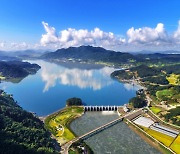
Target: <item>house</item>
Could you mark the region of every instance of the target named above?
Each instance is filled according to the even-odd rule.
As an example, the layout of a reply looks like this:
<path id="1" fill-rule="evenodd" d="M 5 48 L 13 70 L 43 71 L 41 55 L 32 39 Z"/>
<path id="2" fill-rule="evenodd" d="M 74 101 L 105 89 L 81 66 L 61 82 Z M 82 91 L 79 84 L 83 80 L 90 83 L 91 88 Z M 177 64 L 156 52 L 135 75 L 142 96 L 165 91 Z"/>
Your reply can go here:
<path id="1" fill-rule="evenodd" d="M 125 112 L 129 112 L 129 109 L 126 104 L 123 106 L 124 113 Z"/>

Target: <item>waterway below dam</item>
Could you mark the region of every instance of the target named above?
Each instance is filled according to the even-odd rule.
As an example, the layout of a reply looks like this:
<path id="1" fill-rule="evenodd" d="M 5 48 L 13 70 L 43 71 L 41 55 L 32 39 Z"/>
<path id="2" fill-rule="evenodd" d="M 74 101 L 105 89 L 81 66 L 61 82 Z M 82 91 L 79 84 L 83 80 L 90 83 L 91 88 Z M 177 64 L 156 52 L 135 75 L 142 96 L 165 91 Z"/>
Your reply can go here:
<path id="1" fill-rule="evenodd" d="M 128 127 L 128 125 L 123 122 L 121 122 L 117 124 L 85 140 L 85 141 L 91 148 L 94 152 L 96 154 L 159 154 L 160 152 L 153 147 L 147 143 L 139 136 Z M 117 112 L 112 111 L 108 112 L 109 111 L 105 111 L 101 112 L 87 112 L 81 117 L 73 121 L 70 126 L 73 131 L 79 136 L 84 134 L 100 126 L 118 118 Z"/>

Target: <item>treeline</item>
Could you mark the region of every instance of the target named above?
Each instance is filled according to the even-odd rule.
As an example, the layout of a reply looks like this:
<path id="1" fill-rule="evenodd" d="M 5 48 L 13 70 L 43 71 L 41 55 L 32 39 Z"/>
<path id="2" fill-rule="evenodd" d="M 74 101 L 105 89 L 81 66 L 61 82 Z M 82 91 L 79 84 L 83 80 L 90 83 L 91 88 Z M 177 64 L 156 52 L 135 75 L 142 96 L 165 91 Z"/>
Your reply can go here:
<path id="1" fill-rule="evenodd" d="M 166 89 L 168 89 L 174 86 L 169 85 L 165 86 L 153 85 L 146 85 L 147 91 L 148 91 L 150 95 L 155 96 L 156 96 L 156 92 L 159 91 Z"/>
<path id="2" fill-rule="evenodd" d="M 138 77 L 142 78 L 150 76 L 155 76 L 159 75 L 160 71 L 160 70 L 154 67 L 150 67 L 145 65 L 141 65 L 139 66 L 130 68 L 129 70 L 132 72 L 136 72 L 138 76 Z"/>
<path id="3" fill-rule="evenodd" d="M 74 98 L 70 98 L 66 100 L 66 105 L 69 106 L 79 106 L 83 105 L 82 100 L 80 98 L 72 97 Z"/>
<path id="4" fill-rule="evenodd" d="M 148 82 L 160 84 L 168 84 L 166 77 L 167 76 L 172 73 L 176 74 L 180 74 L 180 64 L 174 64 L 176 65 L 172 65 L 160 67 L 151 67 L 146 65 L 142 65 L 130 68 L 130 69 L 114 71 L 111 75 L 113 77 L 123 79 L 127 79 L 125 80 L 131 79 L 134 77 L 132 76 L 142 78 L 142 81 L 145 82 L 147 81 Z"/>
<path id="5" fill-rule="evenodd" d="M 116 70 L 118 71 L 113 71 L 115 72 L 111 73 L 111 77 L 114 78 L 118 78 L 124 80 L 128 80 L 133 78 L 133 73 L 125 70 Z"/>
<path id="6" fill-rule="evenodd" d="M 180 116 L 180 107 L 176 107 L 176 108 L 169 110 L 167 114 L 164 116 L 166 121 L 169 122 L 167 121 L 171 120 L 173 124 L 180 126 L 180 119 L 177 117 Z"/>
<path id="7" fill-rule="evenodd" d="M 4 93 L 3 93 L 1 94 L 0 95 L 0 153 L 5 154 L 15 154 L 13 153 L 22 154 L 30 154 L 35 153 L 39 154 L 52 153 L 56 153 L 55 146 L 55 141 L 51 139 L 50 134 L 44 127 L 44 125 L 42 121 L 41 121 L 35 116 L 31 113 L 27 112 L 17 105 L 17 104 L 11 96 Z"/>
<path id="8" fill-rule="evenodd" d="M 141 108 L 147 105 L 147 102 L 145 98 L 144 90 L 143 89 L 139 89 L 136 93 L 136 97 L 134 97 L 129 100 L 129 104 L 130 104 L 135 108 Z"/>
<path id="9" fill-rule="evenodd" d="M 36 64 L 31 64 L 27 62 L 15 61 L 0 61 L 0 75 L 6 77 L 7 79 L 16 78 L 23 78 L 30 74 L 33 74 L 37 72 L 40 68 L 40 66 Z"/>
<path id="10" fill-rule="evenodd" d="M 169 84 L 168 80 L 167 80 L 165 75 L 161 75 L 159 76 L 151 76 L 153 77 L 149 76 L 151 77 L 146 77 L 141 80 L 141 81 L 146 82 L 158 84 L 165 85 Z"/>

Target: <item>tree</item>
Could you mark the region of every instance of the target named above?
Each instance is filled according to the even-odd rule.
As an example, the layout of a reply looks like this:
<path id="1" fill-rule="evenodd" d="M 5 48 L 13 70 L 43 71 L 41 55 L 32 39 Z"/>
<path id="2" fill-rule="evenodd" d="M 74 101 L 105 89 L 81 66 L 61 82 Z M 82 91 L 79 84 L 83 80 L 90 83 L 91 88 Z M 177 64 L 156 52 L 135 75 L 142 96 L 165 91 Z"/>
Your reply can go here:
<path id="1" fill-rule="evenodd" d="M 136 108 L 140 108 L 145 106 L 146 104 L 146 102 L 143 98 L 139 97 L 132 97 L 134 98 L 130 99 L 129 103 L 132 104 L 133 107 Z"/>
<path id="2" fill-rule="evenodd" d="M 74 98 L 70 98 L 66 100 L 66 105 L 69 106 L 79 106 L 83 105 L 82 100 L 80 98 L 72 97 Z"/>

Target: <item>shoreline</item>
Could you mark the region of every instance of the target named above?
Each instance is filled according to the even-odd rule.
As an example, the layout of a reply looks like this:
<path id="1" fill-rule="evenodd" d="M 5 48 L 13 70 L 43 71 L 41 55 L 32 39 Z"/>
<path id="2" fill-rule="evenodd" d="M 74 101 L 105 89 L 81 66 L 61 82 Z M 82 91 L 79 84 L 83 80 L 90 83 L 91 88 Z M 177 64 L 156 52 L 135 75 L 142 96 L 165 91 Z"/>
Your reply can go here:
<path id="1" fill-rule="evenodd" d="M 133 132 L 134 132 L 142 139 L 148 144 L 158 150 L 159 152 L 164 153 L 164 152 L 160 146 L 159 144 L 155 143 L 155 141 L 153 141 L 149 138 L 143 133 L 141 132 L 136 128 L 127 122 L 124 121 Z"/>
<path id="2" fill-rule="evenodd" d="M 61 146 L 67 143 L 68 142 L 70 141 L 63 142 L 65 143 L 60 143 L 60 141 L 59 143 L 60 139 L 57 139 L 59 138 L 55 136 L 51 130 L 50 126 L 49 125 L 49 121 L 50 121 L 57 116 L 62 113 L 69 109 L 73 109 L 73 107 L 78 108 L 83 108 L 83 106 L 67 106 L 63 108 L 57 111 L 56 111 L 53 113 L 43 117 L 39 117 L 40 120 L 43 121 L 46 128 L 47 129 L 50 131 L 53 136 L 58 142 L 60 145 Z M 71 122 L 80 117 L 84 114 L 84 109 L 83 112 L 80 114 L 74 115 L 74 116 L 67 119 L 67 123 L 66 123 L 62 126 L 66 128 L 75 136 L 73 137 L 77 137 L 77 135 L 71 130 L 70 126 Z"/>

